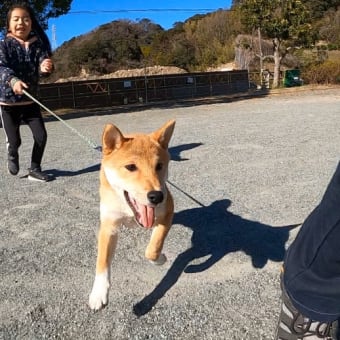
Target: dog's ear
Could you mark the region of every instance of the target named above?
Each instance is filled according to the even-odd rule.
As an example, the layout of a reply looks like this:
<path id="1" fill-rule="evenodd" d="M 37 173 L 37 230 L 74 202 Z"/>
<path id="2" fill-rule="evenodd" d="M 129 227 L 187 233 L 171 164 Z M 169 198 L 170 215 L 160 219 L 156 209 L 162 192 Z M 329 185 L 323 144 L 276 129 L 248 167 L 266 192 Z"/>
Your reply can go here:
<path id="1" fill-rule="evenodd" d="M 126 140 L 121 132 L 115 125 L 111 124 L 106 124 L 108 125 L 105 125 L 102 137 L 102 146 L 103 154 L 107 155 L 111 153 L 114 149 L 120 148 L 123 142 Z"/>
<path id="2" fill-rule="evenodd" d="M 162 148 L 167 149 L 174 130 L 175 124 L 175 120 L 170 120 L 172 121 L 169 121 L 165 124 L 159 129 L 158 130 L 151 133 L 151 137 L 159 143 L 162 147 Z"/>

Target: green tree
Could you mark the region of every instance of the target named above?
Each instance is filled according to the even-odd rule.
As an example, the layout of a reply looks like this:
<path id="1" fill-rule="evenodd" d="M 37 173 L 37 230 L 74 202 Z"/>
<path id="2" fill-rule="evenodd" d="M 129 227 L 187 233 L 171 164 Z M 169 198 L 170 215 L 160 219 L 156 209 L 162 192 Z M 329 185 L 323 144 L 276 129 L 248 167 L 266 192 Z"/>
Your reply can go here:
<path id="1" fill-rule="evenodd" d="M 234 59 L 234 52 L 233 43 L 239 29 L 239 18 L 236 17 L 237 11 L 231 11 L 219 10 L 206 16 L 200 20 L 194 26 L 190 25 L 190 22 L 185 24 L 188 40 L 190 36 L 197 53 L 195 53 L 196 60 L 200 67 L 204 69 L 208 67 L 229 62 Z"/>
<path id="2" fill-rule="evenodd" d="M 41 25 L 46 30 L 48 26 L 48 18 L 54 18 L 69 12 L 72 0 L 29 0 L 20 2 L 22 3 L 27 3 L 33 9 L 36 14 L 38 20 Z M 1 0 L 0 5 L 0 33 L 4 32 L 6 24 L 6 20 L 8 9 L 14 4 L 21 1 Z"/>
<path id="3" fill-rule="evenodd" d="M 299 0 L 244 0 L 241 4 L 241 10 L 243 14 L 243 22 L 250 31 L 255 29 L 266 37 L 271 39 L 273 43 L 274 75 L 273 87 L 278 87 L 281 61 L 291 48 L 302 46 L 306 46 L 312 43 L 313 35 L 311 34 L 312 30 L 310 13 L 307 8 L 304 1 Z"/>
<path id="4" fill-rule="evenodd" d="M 162 65 L 164 66 L 169 65 L 179 67 L 184 69 L 189 70 L 192 65 L 195 64 L 194 57 L 195 52 L 194 48 L 191 43 L 187 38 L 185 34 L 184 27 L 184 23 L 175 23 L 172 29 L 165 31 L 160 32 L 153 36 L 152 42 L 150 46 L 151 48 L 150 50 L 149 61 L 155 64 Z"/>

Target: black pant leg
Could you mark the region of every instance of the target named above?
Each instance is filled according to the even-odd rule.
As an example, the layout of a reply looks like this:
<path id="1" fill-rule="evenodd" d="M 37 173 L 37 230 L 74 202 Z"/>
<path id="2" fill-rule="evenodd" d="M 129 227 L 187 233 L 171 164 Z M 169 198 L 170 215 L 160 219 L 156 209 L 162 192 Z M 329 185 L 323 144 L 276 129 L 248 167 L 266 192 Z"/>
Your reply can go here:
<path id="1" fill-rule="evenodd" d="M 32 132 L 34 143 L 32 151 L 31 162 L 31 169 L 34 169 L 40 167 L 46 144 L 47 140 L 47 133 L 43 119 L 41 114 L 40 107 L 36 104 L 32 104 L 25 107 L 25 110 L 23 114 L 23 118 L 24 122 L 28 125 Z"/>
<path id="2" fill-rule="evenodd" d="M 19 148 L 21 144 L 20 130 L 20 126 L 22 115 L 20 106 L 11 106 L 1 105 L 0 110 L 2 121 L 3 127 L 6 137 L 6 144 L 9 157 L 10 156 L 17 156 Z"/>
<path id="3" fill-rule="evenodd" d="M 311 212 L 304 222 L 297 236 L 287 251 L 284 263 L 284 284 L 289 295 L 295 307 L 304 315 L 314 320 L 325 322 L 332 322 L 340 317 L 340 253 L 339 249 L 340 241 L 340 161 L 319 205 Z"/>

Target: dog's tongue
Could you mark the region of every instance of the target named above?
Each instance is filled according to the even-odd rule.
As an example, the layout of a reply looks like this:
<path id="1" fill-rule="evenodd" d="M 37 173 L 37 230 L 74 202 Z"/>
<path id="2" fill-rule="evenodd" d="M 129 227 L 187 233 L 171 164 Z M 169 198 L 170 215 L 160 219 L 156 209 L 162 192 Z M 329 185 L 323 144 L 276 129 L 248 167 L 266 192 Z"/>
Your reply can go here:
<path id="1" fill-rule="evenodd" d="M 140 204 L 137 203 L 137 211 L 139 214 L 138 218 L 138 222 L 142 225 L 147 228 L 151 228 L 153 226 L 154 220 L 154 208 L 152 207 Z"/>
<path id="2" fill-rule="evenodd" d="M 144 205 L 139 203 L 134 199 L 126 192 L 126 195 L 128 195 L 128 200 L 131 207 L 134 212 L 135 217 L 138 223 L 142 226 L 146 228 L 150 228 L 153 226 L 155 218 L 155 208 L 150 206 Z"/>

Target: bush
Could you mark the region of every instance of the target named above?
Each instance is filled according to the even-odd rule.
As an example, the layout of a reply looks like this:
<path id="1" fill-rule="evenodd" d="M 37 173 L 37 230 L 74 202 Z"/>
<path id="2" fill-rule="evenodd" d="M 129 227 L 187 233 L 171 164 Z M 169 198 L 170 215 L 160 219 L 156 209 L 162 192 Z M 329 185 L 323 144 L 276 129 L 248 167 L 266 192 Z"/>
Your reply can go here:
<path id="1" fill-rule="evenodd" d="M 340 49 L 340 45 L 336 44 L 328 44 L 328 50 L 332 51 L 337 50 L 339 50 Z"/>
<path id="2" fill-rule="evenodd" d="M 311 65 L 304 69 L 302 73 L 302 77 L 305 83 L 314 84 L 340 84 L 340 60 L 328 60 L 323 63 Z"/>

